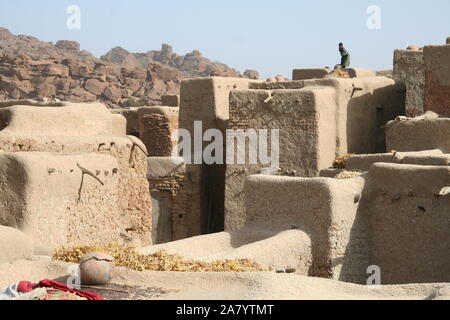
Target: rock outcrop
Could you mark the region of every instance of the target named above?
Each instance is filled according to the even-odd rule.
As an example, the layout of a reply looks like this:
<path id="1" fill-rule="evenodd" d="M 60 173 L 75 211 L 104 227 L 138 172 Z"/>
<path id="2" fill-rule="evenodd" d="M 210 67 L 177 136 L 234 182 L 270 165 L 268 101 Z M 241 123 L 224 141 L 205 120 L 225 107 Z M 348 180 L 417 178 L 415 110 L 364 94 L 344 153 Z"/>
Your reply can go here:
<path id="1" fill-rule="evenodd" d="M 4 28 L 0 28 L 0 101 L 14 99 L 54 99 L 75 102 L 101 101 L 110 108 L 127 107 L 135 107 L 145 105 L 161 105 L 161 95 L 179 95 L 181 79 L 208 76 L 239 77 L 254 78 L 258 76 L 257 72 L 250 70 L 243 75 L 224 64 L 209 60 L 196 50 L 183 56 L 177 55 L 169 44 L 163 44 L 161 50 L 144 53 L 131 53 L 117 46 L 99 59 L 86 51 L 80 50 L 80 44 L 74 41 L 60 40 L 55 44 L 43 42 L 34 37 L 23 35 L 14 35 Z"/>
<path id="2" fill-rule="evenodd" d="M 242 75 L 237 71 L 224 64 L 218 62 L 214 62 L 202 56 L 201 51 L 195 50 L 183 56 L 173 52 L 173 47 L 167 44 L 162 44 L 161 51 L 153 50 L 146 53 L 131 53 L 120 47 L 116 47 L 100 58 L 106 62 L 112 62 L 120 64 L 125 67 L 130 68 L 136 68 L 140 67 L 144 68 L 152 63 L 156 63 L 173 68 L 179 71 L 181 76 L 185 78 L 215 76 L 238 77 L 246 77 L 250 78 L 255 75 L 255 71 L 249 69 L 250 73 Z"/>

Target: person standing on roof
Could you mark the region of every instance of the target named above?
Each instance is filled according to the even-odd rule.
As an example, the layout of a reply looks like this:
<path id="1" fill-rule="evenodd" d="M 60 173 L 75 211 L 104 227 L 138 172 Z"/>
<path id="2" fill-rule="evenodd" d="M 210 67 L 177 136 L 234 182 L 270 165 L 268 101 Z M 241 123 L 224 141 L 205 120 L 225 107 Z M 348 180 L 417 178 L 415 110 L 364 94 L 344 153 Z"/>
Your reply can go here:
<path id="1" fill-rule="evenodd" d="M 339 43 L 339 51 L 341 55 L 341 67 L 343 68 L 347 68 L 350 64 L 350 55 L 348 51 L 345 48 L 343 44 L 344 43 Z"/>

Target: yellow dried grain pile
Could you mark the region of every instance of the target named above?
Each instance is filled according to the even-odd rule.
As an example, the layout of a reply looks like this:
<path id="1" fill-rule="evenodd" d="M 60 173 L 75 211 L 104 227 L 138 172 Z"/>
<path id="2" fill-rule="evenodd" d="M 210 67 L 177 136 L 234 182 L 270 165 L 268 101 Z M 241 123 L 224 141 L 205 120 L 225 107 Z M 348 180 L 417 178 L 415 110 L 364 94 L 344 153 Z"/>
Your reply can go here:
<path id="1" fill-rule="evenodd" d="M 338 156 L 333 162 L 332 167 L 338 169 L 345 169 L 346 163 L 347 160 L 351 157 L 355 155 L 356 154 L 346 154 L 344 155 Z"/>
<path id="2" fill-rule="evenodd" d="M 335 179 L 349 179 L 360 176 L 363 173 L 354 171 L 348 171 L 344 170 L 335 176 Z"/>
<path id="3" fill-rule="evenodd" d="M 106 253 L 114 257 L 116 266 L 121 266 L 140 271 L 146 270 L 159 271 L 199 272 L 247 272 L 266 271 L 266 269 L 254 262 L 247 259 L 229 260 L 219 260 L 211 262 L 204 262 L 185 259 L 178 255 L 168 254 L 165 250 L 161 250 L 151 255 L 144 255 L 139 253 L 133 248 L 129 248 L 114 244 L 105 247 L 89 246 L 79 246 L 68 248 L 63 248 L 56 251 L 53 256 L 53 260 L 64 261 L 66 262 L 79 263 L 81 257 L 88 253 L 96 251 Z"/>

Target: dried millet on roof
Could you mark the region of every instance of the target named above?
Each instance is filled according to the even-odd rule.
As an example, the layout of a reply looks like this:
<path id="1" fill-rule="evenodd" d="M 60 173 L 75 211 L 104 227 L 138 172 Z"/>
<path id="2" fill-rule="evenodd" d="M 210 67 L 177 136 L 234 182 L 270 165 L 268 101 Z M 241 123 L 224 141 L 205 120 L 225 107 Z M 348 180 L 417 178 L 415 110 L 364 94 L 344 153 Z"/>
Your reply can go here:
<path id="1" fill-rule="evenodd" d="M 338 169 L 345 169 L 347 160 L 351 157 L 355 155 L 356 154 L 344 154 L 346 155 L 341 155 L 337 157 L 336 158 L 333 162 L 332 167 Z"/>
<path id="2" fill-rule="evenodd" d="M 159 271 L 198 272 L 248 272 L 267 271 L 267 269 L 248 259 L 226 260 L 219 260 L 211 262 L 204 262 L 192 260 L 188 260 L 178 255 L 169 254 L 164 250 L 160 250 L 154 254 L 148 255 L 140 254 L 133 248 L 129 248 L 114 244 L 105 247 L 91 246 L 77 246 L 69 248 L 62 248 L 56 251 L 53 256 L 53 260 L 56 260 L 75 263 L 79 263 L 81 257 L 86 254 L 92 252 L 97 251 L 106 253 L 114 257 L 116 266 L 121 266 L 140 271 L 146 270 Z"/>

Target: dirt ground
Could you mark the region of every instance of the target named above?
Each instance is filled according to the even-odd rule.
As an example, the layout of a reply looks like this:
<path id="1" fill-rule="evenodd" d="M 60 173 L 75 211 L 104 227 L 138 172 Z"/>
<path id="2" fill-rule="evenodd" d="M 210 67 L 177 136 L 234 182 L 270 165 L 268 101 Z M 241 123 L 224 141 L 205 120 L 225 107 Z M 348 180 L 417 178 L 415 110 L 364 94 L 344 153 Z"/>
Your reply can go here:
<path id="1" fill-rule="evenodd" d="M 384 286 L 378 290 L 359 285 L 318 278 L 307 277 L 294 274 L 280 274 L 272 272 L 237 273 L 217 273 L 211 272 L 199 273 L 136 271 L 120 267 L 116 271 L 116 275 L 110 284 L 105 286 L 84 288 L 85 290 L 98 293 L 109 299 L 130 299 L 134 300 L 151 299 L 180 299 L 195 300 L 199 299 L 212 300 L 224 299 L 247 300 L 254 299 L 261 300 L 272 299 L 301 300 L 306 299 L 310 300 L 349 299 L 355 300 L 378 299 L 438 299 L 446 300 L 450 299 L 450 284 L 414 284 L 390 286 Z M 0 264 L 0 289 L 17 282 L 24 280 L 36 282 L 43 279 L 51 279 L 64 282 L 70 273 L 68 268 L 74 264 L 51 261 L 50 257 L 36 257 L 31 260 L 22 260 L 11 263 Z"/>

